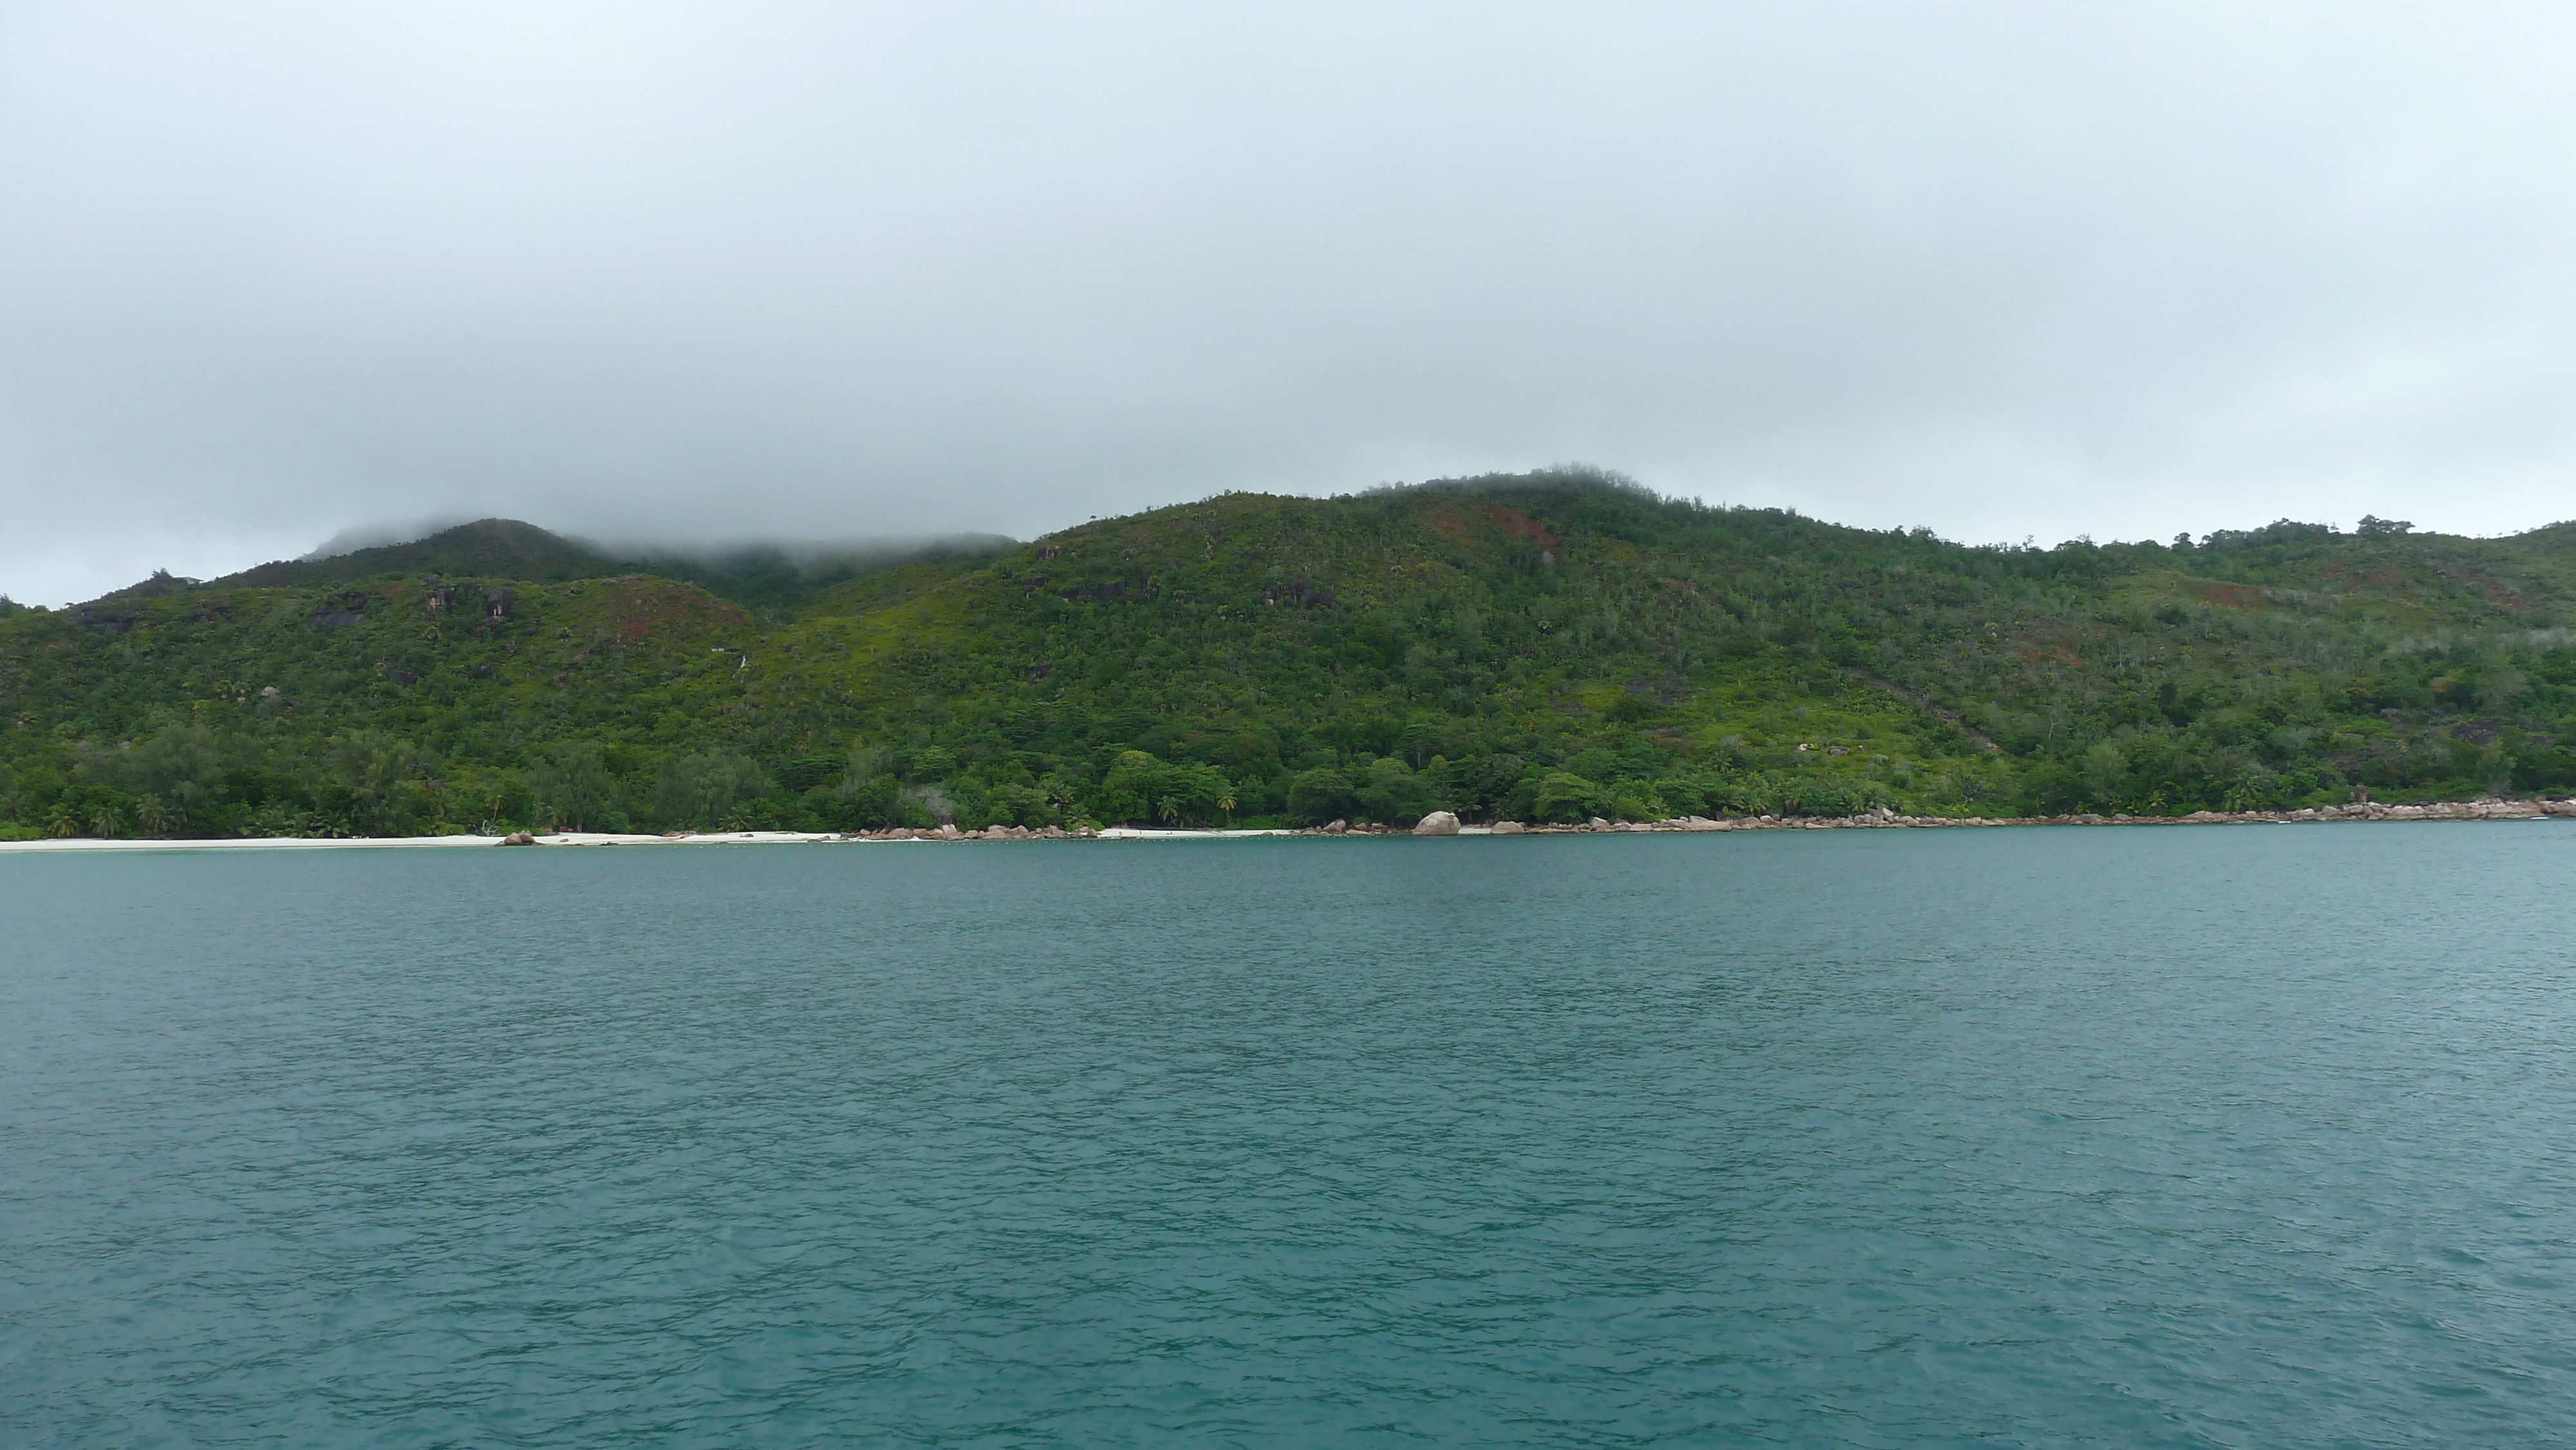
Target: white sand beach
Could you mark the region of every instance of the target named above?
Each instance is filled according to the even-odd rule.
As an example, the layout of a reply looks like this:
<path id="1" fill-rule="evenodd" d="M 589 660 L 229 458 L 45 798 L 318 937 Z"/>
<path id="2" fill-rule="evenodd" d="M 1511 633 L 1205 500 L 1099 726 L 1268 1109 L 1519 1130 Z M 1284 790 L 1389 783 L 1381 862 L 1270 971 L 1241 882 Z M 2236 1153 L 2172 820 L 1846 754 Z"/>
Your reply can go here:
<path id="1" fill-rule="evenodd" d="M 482 835 L 381 838 L 64 839 L 0 843 L 0 852 L 226 851 L 277 849 L 415 849 L 501 846 L 505 837 Z M 843 841 L 843 837 L 828 833 L 758 832 L 676 835 L 581 833 L 539 835 L 527 844 L 543 847 L 814 843 Z"/>
<path id="2" fill-rule="evenodd" d="M 116 839 L 69 838 L 28 841 L 0 841 L 0 853 L 65 852 L 218 851 L 310 849 L 416 849 L 502 846 L 508 838 L 486 834 L 388 838 L 312 838 Z M 972 831 L 948 839 L 925 833 L 910 838 L 880 835 L 759 831 L 667 835 L 567 832 L 539 835 L 521 844 L 543 847 L 674 846 L 813 844 L 906 844 L 995 839 Z M 1157 830 L 1111 827 L 1091 837 L 1063 836 L 1052 839 L 1162 840 L 1278 837 L 1311 834 L 1287 829 L 1247 830 Z M 1465 834 L 1486 834 L 1485 828 L 1470 828 Z"/>

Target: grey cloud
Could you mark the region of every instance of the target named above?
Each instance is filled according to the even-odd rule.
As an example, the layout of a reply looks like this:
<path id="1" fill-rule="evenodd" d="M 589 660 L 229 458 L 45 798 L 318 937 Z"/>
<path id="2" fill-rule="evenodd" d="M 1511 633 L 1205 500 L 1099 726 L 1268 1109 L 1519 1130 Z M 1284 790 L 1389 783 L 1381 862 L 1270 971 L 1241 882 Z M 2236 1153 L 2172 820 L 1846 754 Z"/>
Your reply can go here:
<path id="1" fill-rule="evenodd" d="M 0 8 L 0 507 L 0 588 L 42 600 L 95 591 L 158 567 L 212 573 L 385 520 L 503 513 L 598 537 L 687 539 L 1042 530 L 1230 487 L 1330 491 L 1401 478 L 1588 458 L 1670 491 L 1981 538 L 2127 537 L 2373 511 L 2476 532 L 2546 523 L 2567 508 L 2575 107 L 2552 69 L 2572 26 L 2550 8 L 1883 6 L 1788 7 L 1009 7 Z"/>

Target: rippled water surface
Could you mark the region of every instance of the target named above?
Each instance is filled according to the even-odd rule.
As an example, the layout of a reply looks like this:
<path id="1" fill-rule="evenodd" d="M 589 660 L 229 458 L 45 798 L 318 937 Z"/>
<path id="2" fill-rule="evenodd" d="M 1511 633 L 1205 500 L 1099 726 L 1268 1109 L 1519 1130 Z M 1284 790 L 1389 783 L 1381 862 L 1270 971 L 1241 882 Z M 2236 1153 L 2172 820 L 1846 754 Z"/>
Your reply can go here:
<path id="1" fill-rule="evenodd" d="M 2530 824 L 1483 839 L 0 857 L 0 1439 L 17 1446 L 1367 1443 L 2338 1446 L 2568 1443 L 2576 1417 L 2574 825 Z"/>

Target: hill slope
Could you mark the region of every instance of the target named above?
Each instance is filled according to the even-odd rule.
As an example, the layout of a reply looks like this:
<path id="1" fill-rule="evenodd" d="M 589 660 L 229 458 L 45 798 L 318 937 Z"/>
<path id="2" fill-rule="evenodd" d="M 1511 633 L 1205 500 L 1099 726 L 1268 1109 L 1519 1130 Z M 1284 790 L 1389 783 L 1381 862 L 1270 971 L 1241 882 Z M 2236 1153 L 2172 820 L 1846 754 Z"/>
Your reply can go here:
<path id="1" fill-rule="evenodd" d="M 2356 785 L 2393 800 L 2576 786 L 2576 539 L 2565 525 L 2502 541 L 2421 536 L 2375 521 L 2353 536 L 2297 523 L 2167 545 L 1995 549 L 1664 500 L 1601 475 L 1502 476 L 1326 500 L 1233 495 L 1069 530 L 1001 553 L 919 560 L 779 593 L 754 612 L 701 586 L 551 552 L 538 529 L 487 522 L 492 549 L 384 553 L 341 570 L 164 584 L 78 610 L 0 617 L 0 812 L 19 832 L 427 831 L 484 823 L 861 826 L 906 820 L 1404 820 L 1439 805 L 1476 817 L 1850 811 L 1884 803 L 1917 813 L 1994 814 L 2093 809 L 2149 814 L 2343 801 Z"/>

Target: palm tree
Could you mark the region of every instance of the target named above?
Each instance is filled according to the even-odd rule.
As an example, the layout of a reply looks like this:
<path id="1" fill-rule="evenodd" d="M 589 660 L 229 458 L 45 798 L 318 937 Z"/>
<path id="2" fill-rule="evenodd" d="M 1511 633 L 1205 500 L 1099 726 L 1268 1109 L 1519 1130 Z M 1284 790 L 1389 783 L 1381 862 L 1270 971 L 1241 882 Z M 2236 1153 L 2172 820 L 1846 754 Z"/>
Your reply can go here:
<path id="1" fill-rule="evenodd" d="M 173 821 L 172 812 L 156 797 L 147 796 L 141 801 L 137 812 L 138 822 L 146 833 L 156 837 L 166 833 Z"/>
<path id="2" fill-rule="evenodd" d="M 1220 810 L 1225 814 L 1228 826 L 1231 827 L 1231 816 L 1238 803 L 1234 794 L 1229 788 L 1219 794 L 1216 803 Z"/>
<path id="3" fill-rule="evenodd" d="M 1177 825 L 1181 815 L 1181 807 L 1177 798 L 1167 796 L 1160 802 L 1159 813 L 1167 826 Z"/>
<path id="4" fill-rule="evenodd" d="M 51 834 L 57 838 L 70 838 L 79 834 L 78 822 L 68 808 L 59 808 L 49 823 Z"/>
<path id="5" fill-rule="evenodd" d="M 93 813 L 90 822 L 93 835 L 107 839 L 115 838 L 121 829 L 122 820 L 112 805 L 101 804 Z"/>

